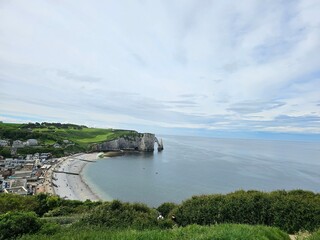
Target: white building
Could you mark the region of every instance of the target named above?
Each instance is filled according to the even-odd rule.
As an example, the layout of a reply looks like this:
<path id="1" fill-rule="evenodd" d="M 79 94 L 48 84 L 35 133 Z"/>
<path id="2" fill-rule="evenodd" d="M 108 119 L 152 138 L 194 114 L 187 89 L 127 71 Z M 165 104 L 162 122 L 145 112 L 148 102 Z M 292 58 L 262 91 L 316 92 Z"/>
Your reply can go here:
<path id="1" fill-rule="evenodd" d="M 38 140 L 36 139 L 28 139 L 25 144 L 27 146 L 37 146 L 38 144 Z"/>
<path id="2" fill-rule="evenodd" d="M 23 148 L 24 147 L 24 143 L 23 142 L 19 140 L 14 140 L 16 141 L 13 141 L 12 147 L 15 148 Z"/>
<path id="3" fill-rule="evenodd" d="M 9 141 L 5 140 L 0 140 L 0 147 L 4 147 L 9 146 Z"/>

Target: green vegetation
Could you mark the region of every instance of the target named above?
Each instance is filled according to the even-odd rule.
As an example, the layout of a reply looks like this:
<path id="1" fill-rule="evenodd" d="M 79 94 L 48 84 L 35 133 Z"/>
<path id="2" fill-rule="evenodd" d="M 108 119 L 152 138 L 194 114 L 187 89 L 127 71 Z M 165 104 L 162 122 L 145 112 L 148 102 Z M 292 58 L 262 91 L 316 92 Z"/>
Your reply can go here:
<path id="1" fill-rule="evenodd" d="M 303 239 L 308 240 L 320 240 L 320 229 L 311 235 Z"/>
<path id="2" fill-rule="evenodd" d="M 4 214 L 10 211 L 26 211 L 26 212 L 30 211 L 34 211 L 38 208 L 39 204 L 40 203 L 36 200 L 36 196 L 31 196 L 23 197 L 19 195 L 11 194 L 0 194 L 0 214 Z"/>
<path id="3" fill-rule="evenodd" d="M 20 155 L 33 154 L 37 152 L 49 152 L 58 157 L 62 156 L 66 154 L 71 154 L 84 151 L 90 151 L 93 144 L 116 139 L 120 137 L 129 138 L 141 135 L 138 132 L 129 130 L 106 129 L 96 128 L 89 128 L 82 125 L 54 123 L 48 123 L 44 122 L 42 123 L 14 124 L 10 123 L 0 123 L 0 139 L 10 140 L 11 145 L 14 140 L 25 141 L 29 139 L 37 139 L 40 143 L 38 147 L 32 146 L 34 147 L 17 148 L 17 154 Z M 4 147 L 0 147 L 0 155 L 7 157 L 11 157 L 10 148 Z M 61 147 L 53 147 L 56 142 Z"/>
<path id="4" fill-rule="evenodd" d="M 170 202 L 167 202 L 162 204 L 156 209 L 160 212 L 163 217 L 169 217 L 169 213 L 174 209 L 178 207 L 178 205 L 174 203 Z"/>
<path id="5" fill-rule="evenodd" d="M 86 229 L 73 228 L 59 232 L 50 236 L 41 234 L 22 237 L 23 240 L 41 239 L 91 239 L 95 240 L 106 239 L 131 240 L 199 240 L 232 240 L 236 239 L 251 240 L 288 240 L 290 239 L 288 235 L 278 229 L 269 227 L 261 226 L 236 225 L 230 224 L 224 224 L 226 225 L 208 226 L 202 226 L 192 225 L 187 227 L 170 229 L 171 230 L 147 230 L 143 231 L 133 230 L 111 230 L 103 228 Z"/>
<path id="6" fill-rule="evenodd" d="M 36 215 L 34 212 L 8 212 L 8 213 L 1 215 L 0 216 L 0 238 L 1 240 L 8 239 L 14 239 L 19 236 L 25 234 L 30 233 L 34 233 L 40 230 L 41 226 L 40 220 Z"/>
<path id="7" fill-rule="evenodd" d="M 216 194 L 212 195 L 195 196 L 179 205 L 173 212 L 177 219 L 178 224 L 184 226 L 192 224 L 207 225 L 222 223 L 232 223 L 258 225 L 264 225 L 278 227 L 284 231 L 291 233 L 298 232 L 299 230 L 314 231 L 320 227 L 320 194 L 316 194 L 311 192 L 299 190 L 293 191 L 275 191 L 270 193 L 266 193 L 255 191 L 239 191 L 225 195 Z"/>
<path id="8" fill-rule="evenodd" d="M 0 147 L 0 155 L 6 158 L 11 157 L 11 154 L 10 147 Z"/>
<path id="9" fill-rule="evenodd" d="M 193 197 L 179 204 L 169 203 L 163 203 L 156 209 L 150 208 L 143 204 L 137 203 L 124 203 L 117 200 L 110 202 L 99 202 L 67 200 L 54 196 L 42 194 L 34 196 L 23 196 L 8 194 L 0 194 L 0 231 L 3 235 L 0 239 L 6 239 L 7 233 L 1 229 L 7 228 L 10 222 L 10 231 L 15 233 L 11 236 L 16 237 L 26 233 L 21 239 L 275 239 L 289 239 L 287 233 L 314 232 L 312 236 L 302 234 L 299 240 L 305 239 L 312 240 L 319 239 L 320 231 L 316 232 L 320 227 L 320 195 L 308 191 L 296 190 L 294 191 L 278 191 L 267 193 L 255 191 L 239 191 L 224 195 L 206 195 Z M 18 223 L 27 224 L 34 227 L 25 229 Z M 160 220 L 157 219 L 159 212 L 166 218 Z M 171 215 L 175 215 L 176 219 L 172 220 Z"/>
<path id="10" fill-rule="evenodd" d="M 123 203 L 117 200 L 112 202 L 108 202 L 104 203 L 96 208 L 90 213 L 88 214 L 79 221 L 79 226 L 97 226 L 109 228 L 131 228 L 140 230 L 144 229 L 163 228 L 170 228 L 174 225 L 172 221 L 165 220 L 161 221 L 157 221 L 158 212 L 155 210 L 150 208 L 143 204 L 137 203 L 131 204 L 127 203 Z"/>
<path id="11" fill-rule="evenodd" d="M 83 202 L 75 200 L 66 200 L 62 198 L 55 196 L 51 196 L 44 194 L 40 194 L 32 196 L 23 196 L 12 194 L 0 194 L 0 214 L 4 214 L 11 211 L 12 212 L 18 211 L 35 212 L 39 217 L 46 216 L 68 216 L 74 214 L 80 214 L 85 213 L 89 211 L 97 206 L 101 204 L 101 202 L 93 202 L 89 200 Z"/>

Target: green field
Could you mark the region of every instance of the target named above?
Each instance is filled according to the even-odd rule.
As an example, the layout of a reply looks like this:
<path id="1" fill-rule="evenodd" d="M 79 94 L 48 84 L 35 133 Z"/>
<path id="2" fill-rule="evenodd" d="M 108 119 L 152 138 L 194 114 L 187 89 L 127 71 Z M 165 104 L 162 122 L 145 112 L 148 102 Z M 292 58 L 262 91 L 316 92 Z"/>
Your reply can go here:
<path id="1" fill-rule="evenodd" d="M 57 128 L 37 128 L 32 130 L 34 131 L 32 132 L 46 134 L 52 139 L 53 138 L 63 140 L 69 140 L 75 143 L 83 145 L 108 141 L 115 139 L 122 136 L 134 135 L 138 134 L 137 132 L 128 130 L 116 130 L 112 129 L 92 128 L 85 128 L 79 129 L 69 128 L 65 129 Z"/>

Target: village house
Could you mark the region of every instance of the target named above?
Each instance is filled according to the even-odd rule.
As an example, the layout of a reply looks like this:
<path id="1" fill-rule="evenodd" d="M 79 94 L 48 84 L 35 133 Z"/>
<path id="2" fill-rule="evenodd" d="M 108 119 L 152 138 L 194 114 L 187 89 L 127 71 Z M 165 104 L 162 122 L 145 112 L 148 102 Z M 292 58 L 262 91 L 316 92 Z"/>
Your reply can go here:
<path id="1" fill-rule="evenodd" d="M 41 168 L 41 170 L 49 170 L 51 167 L 52 166 L 48 164 L 44 164 Z"/>
<path id="2" fill-rule="evenodd" d="M 55 148 L 61 148 L 60 144 L 56 143 L 52 146 Z"/>
<path id="3" fill-rule="evenodd" d="M 23 159 L 14 158 L 16 159 L 8 158 L 4 159 L 6 160 L 1 161 L 4 165 L 4 167 L 11 167 L 15 168 L 20 167 L 25 163 L 25 160 Z"/>
<path id="4" fill-rule="evenodd" d="M 16 179 L 12 179 L 8 182 L 10 182 L 10 188 L 21 187 L 22 187 L 26 188 L 27 186 L 27 180 L 22 178 L 18 178 Z"/>
<path id="5" fill-rule="evenodd" d="M 50 158 L 51 158 L 52 154 L 51 156 L 51 153 L 41 153 L 39 158 L 42 160 L 46 160 Z"/>
<path id="6" fill-rule="evenodd" d="M 1 188 L 3 189 L 10 188 L 10 182 L 6 180 L 3 178 L 1 178 Z"/>
<path id="7" fill-rule="evenodd" d="M 20 156 L 16 158 L 8 158 L 0 160 L 0 192 L 5 193 L 11 193 L 23 195 L 34 194 L 36 189 L 43 180 L 43 172 L 46 172 L 51 166 L 51 153 L 38 153 L 34 154 L 28 154 L 26 158 Z M 21 145 L 21 141 L 19 142 L 15 142 L 15 146 Z"/>
<path id="8" fill-rule="evenodd" d="M 1 169 L 0 175 L 4 178 L 2 179 L 6 179 L 14 173 L 16 171 L 12 168 L 6 168 L 2 170 Z"/>
<path id="9" fill-rule="evenodd" d="M 27 180 L 25 179 L 11 179 L 8 181 L 3 181 L 2 186 L 3 192 L 6 193 L 13 193 L 22 195 L 26 195 L 28 194 L 27 185 Z"/>
<path id="10" fill-rule="evenodd" d="M 23 142 L 19 140 L 15 140 L 14 142 L 13 140 L 12 147 L 13 148 L 24 148 L 25 147 Z"/>
<path id="11" fill-rule="evenodd" d="M 34 164 L 32 163 L 28 163 L 24 165 L 23 168 L 24 171 L 32 171 L 34 167 Z"/>
<path id="12" fill-rule="evenodd" d="M 32 171 L 28 170 L 30 171 L 15 171 L 15 173 L 11 176 L 8 178 L 13 179 L 23 179 L 30 178 L 32 174 Z"/>
<path id="13" fill-rule="evenodd" d="M 25 143 L 26 146 L 37 146 L 38 144 L 38 140 L 34 139 L 28 139 Z"/>
<path id="14" fill-rule="evenodd" d="M 5 194 L 6 193 L 12 193 L 22 195 L 28 195 L 28 191 L 25 187 L 19 186 L 18 187 L 8 188 L 7 188 L 3 190 Z"/>
<path id="15" fill-rule="evenodd" d="M 0 147 L 4 147 L 9 146 L 10 142 L 9 144 L 9 141 L 5 140 L 1 140 L 0 138 Z"/>

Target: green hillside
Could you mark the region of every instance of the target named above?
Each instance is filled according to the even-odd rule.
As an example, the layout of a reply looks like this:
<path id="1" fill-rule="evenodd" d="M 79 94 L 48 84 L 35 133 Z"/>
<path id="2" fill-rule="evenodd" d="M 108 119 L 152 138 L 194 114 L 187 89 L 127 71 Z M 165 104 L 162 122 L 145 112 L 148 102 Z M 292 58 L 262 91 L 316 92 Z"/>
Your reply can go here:
<path id="1" fill-rule="evenodd" d="M 92 144 L 116 139 L 122 137 L 139 135 L 138 132 L 130 130 L 109 129 L 95 128 L 91 128 L 81 125 L 54 123 L 48 123 L 45 122 L 41 123 L 16 124 L 10 123 L 0 123 L 0 139 L 7 140 L 12 144 L 13 141 L 18 140 L 25 141 L 29 139 L 37 139 L 39 143 L 38 146 L 29 147 L 18 149 L 18 154 L 24 154 L 33 153 L 41 151 L 46 152 L 52 152 L 56 155 L 61 155 L 83 151 L 89 151 Z M 0 155 L 8 155 L 8 148 L 0 147 Z M 54 148 L 54 144 L 58 144 L 57 147 Z"/>

